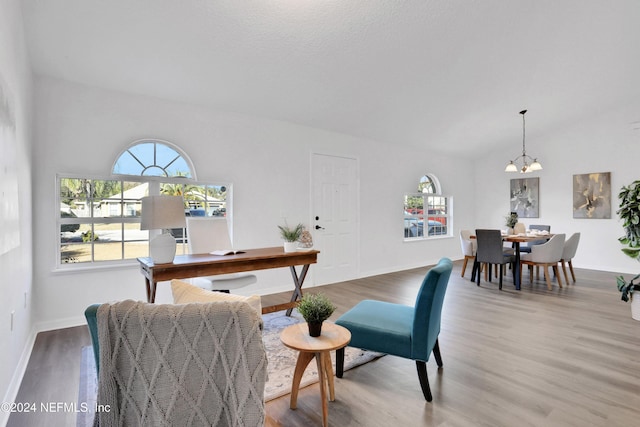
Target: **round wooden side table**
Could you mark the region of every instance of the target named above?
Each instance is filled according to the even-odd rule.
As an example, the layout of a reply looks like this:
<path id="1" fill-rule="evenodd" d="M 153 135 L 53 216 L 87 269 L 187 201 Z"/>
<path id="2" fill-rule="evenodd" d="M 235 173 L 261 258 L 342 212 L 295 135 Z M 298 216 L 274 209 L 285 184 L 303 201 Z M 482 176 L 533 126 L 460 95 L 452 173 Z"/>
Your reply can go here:
<path id="1" fill-rule="evenodd" d="M 297 409 L 297 399 L 301 378 L 306 368 L 313 358 L 316 358 L 322 406 L 323 426 L 328 427 L 327 385 L 329 392 L 329 400 L 335 401 L 334 382 L 334 374 L 330 355 L 331 351 L 345 347 L 351 341 L 351 333 L 344 327 L 325 321 L 322 327 L 322 334 L 318 337 L 310 337 L 307 323 L 299 323 L 285 328 L 281 333 L 280 338 L 284 345 L 299 352 L 293 379 L 290 404 L 290 409 Z"/>

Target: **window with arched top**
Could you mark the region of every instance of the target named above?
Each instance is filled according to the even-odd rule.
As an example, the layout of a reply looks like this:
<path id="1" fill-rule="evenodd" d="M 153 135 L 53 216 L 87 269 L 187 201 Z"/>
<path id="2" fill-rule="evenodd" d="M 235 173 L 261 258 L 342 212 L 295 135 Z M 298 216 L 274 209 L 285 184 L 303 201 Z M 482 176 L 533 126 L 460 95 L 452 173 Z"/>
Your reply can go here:
<path id="1" fill-rule="evenodd" d="M 442 195 L 440 183 L 436 176 L 432 174 L 426 174 L 419 179 L 416 193 L 407 193 L 404 197 L 404 235 L 405 241 L 418 240 L 443 237 L 450 237 L 452 233 L 452 199 L 450 196 Z"/>
<path id="2" fill-rule="evenodd" d="M 196 179 L 193 166 L 187 155 L 177 147 L 167 141 L 153 140 L 140 140 L 133 143 L 119 155 L 114 164 L 111 172 L 115 175 L 127 175 L 157 177 L 179 177 Z"/>
<path id="3" fill-rule="evenodd" d="M 119 264 L 148 256 L 149 231 L 140 230 L 141 212 L 141 199 L 146 196 L 163 194 L 183 196 L 185 216 L 215 216 L 231 218 L 231 186 L 227 183 L 207 183 L 197 182 L 195 169 L 187 154 L 174 144 L 163 140 L 146 139 L 135 141 L 119 153 L 112 166 L 111 175 L 105 176 L 57 175 L 59 213 L 56 220 L 59 245 L 56 268 L 73 268 L 77 266 Z M 178 243 L 177 253 L 186 253 L 186 237 L 184 229 L 171 229 Z"/>

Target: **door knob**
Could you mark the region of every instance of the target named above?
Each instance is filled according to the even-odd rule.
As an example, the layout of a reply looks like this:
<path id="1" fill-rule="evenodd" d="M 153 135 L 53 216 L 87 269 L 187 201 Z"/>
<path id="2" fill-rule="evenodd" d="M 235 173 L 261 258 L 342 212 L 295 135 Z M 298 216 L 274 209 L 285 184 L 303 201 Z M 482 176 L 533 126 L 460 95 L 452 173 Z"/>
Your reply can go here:
<path id="1" fill-rule="evenodd" d="M 318 225 L 316 225 L 315 228 L 316 230 L 320 230 L 320 229 L 324 230 L 324 227 L 322 227 Z"/>

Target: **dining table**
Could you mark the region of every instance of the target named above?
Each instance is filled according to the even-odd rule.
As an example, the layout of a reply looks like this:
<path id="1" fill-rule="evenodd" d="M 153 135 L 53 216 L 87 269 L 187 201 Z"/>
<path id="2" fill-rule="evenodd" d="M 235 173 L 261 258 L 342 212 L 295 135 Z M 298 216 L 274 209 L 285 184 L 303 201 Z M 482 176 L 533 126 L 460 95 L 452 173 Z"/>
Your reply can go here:
<path id="1" fill-rule="evenodd" d="M 528 232 L 530 233 L 507 234 L 502 234 L 502 241 L 513 243 L 515 254 L 515 263 L 514 261 L 515 276 L 514 281 L 516 290 L 521 290 L 521 285 L 520 244 L 530 242 L 550 239 L 554 235 L 546 232 Z M 475 281 L 475 269 L 472 274 L 471 281 Z M 474 240 L 476 236 L 469 236 Z"/>

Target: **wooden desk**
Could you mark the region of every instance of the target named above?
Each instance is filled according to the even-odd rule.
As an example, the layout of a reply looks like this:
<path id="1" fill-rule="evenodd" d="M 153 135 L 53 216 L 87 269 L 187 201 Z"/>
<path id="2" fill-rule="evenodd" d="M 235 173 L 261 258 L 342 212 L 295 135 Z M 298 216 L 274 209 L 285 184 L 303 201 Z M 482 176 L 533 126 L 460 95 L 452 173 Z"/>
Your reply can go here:
<path id="1" fill-rule="evenodd" d="M 290 315 L 298 300 L 302 297 L 302 286 L 310 265 L 317 262 L 318 250 L 300 251 L 285 254 L 283 247 L 272 247 L 270 248 L 249 249 L 241 254 L 218 256 L 207 254 L 177 255 L 172 263 L 160 264 L 154 264 L 151 258 L 145 257 L 138 258 L 140 265 L 141 272 L 145 278 L 146 286 L 147 301 L 153 303 L 156 296 L 157 282 L 195 277 L 201 277 L 228 273 L 243 272 L 274 268 L 289 267 L 291 272 L 295 288 L 292 294 L 291 302 L 263 308 L 263 313 L 267 313 L 287 309 L 287 315 Z M 296 269 L 297 265 L 303 266 L 299 275 Z"/>
<path id="2" fill-rule="evenodd" d="M 322 327 L 322 334 L 318 337 L 313 337 L 309 335 L 307 323 L 300 323 L 289 326 L 282 331 L 280 338 L 284 345 L 299 352 L 293 378 L 290 405 L 290 409 L 296 409 L 298 392 L 302 376 L 306 368 L 313 358 L 316 358 L 323 417 L 323 426 L 328 427 L 328 411 L 327 398 L 331 401 L 335 401 L 334 376 L 330 352 L 344 347 L 351 341 L 351 334 L 349 330 L 326 320 Z M 327 387 L 329 392 L 327 397 Z"/>

